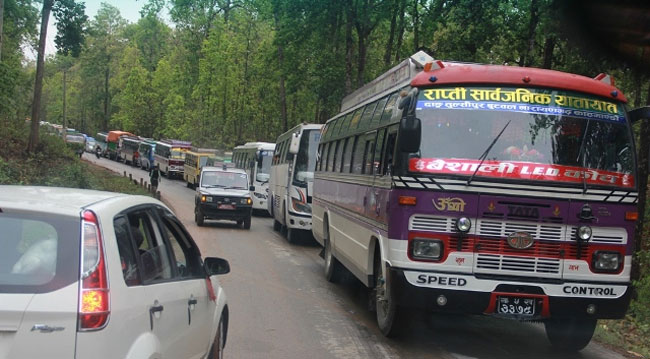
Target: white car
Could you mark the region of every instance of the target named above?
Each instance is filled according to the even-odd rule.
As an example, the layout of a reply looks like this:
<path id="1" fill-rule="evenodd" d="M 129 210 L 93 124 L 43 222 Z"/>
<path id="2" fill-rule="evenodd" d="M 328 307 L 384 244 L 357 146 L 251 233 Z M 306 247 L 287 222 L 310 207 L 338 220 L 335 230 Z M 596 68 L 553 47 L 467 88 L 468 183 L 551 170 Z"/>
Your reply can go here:
<path id="1" fill-rule="evenodd" d="M 221 358 L 226 340 L 228 317 L 226 297 L 215 275 L 229 272 L 228 261 L 218 258 L 202 258 L 198 248 L 185 228 L 164 204 L 150 197 L 86 190 L 46 187 L 0 186 L 0 358 Z"/>

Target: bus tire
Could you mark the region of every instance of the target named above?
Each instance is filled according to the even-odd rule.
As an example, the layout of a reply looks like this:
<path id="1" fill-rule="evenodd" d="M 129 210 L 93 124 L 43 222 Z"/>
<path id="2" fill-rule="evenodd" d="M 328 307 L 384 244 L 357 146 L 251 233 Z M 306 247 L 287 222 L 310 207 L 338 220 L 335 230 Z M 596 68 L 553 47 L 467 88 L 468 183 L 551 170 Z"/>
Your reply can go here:
<path id="1" fill-rule="evenodd" d="M 580 351 L 588 345 L 594 333 L 597 324 L 597 320 L 593 318 L 562 318 L 552 317 L 544 322 L 546 333 L 548 339 L 554 347 L 562 351 L 569 352 L 573 352 Z"/>
<path id="2" fill-rule="evenodd" d="M 286 236 L 288 243 L 292 244 L 296 244 L 299 240 L 300 238 L 300 234 L 299 230 L 287 227 L 287 234 Z"/>
<path id="3" fill-rule="evenodd" d="M 200 210 L 201 209 L 195 208 L 195 221 L 198 227 L 199 226 L 203 226 L 204 224 L 204 216 Z"/>
<path id="4" fill-rule="evenodd" d="M 278 232 L 281 231 L 282 227 L 282 225 L 278 220 L 274 219 L 273 226 L 273 230 Z"/>
<path id="5" fill-rule="evenodd" d="M 378 326 L 383 335 L 390 338 L 399 336 L 406 324 L 406 320 L 404 310 L 397 305 L 393 287 L 391 286 L 390 271 L 386 268 L 387 278 L 383 275 L 381 255 L 379 251 L 376 251 L 374 262 L 374 287 L 371 293 L 374 295 L 376 318 Z"/>
<path id="6" fill-rule="evenodd" d="M 250 214 L 249 216 L 244 219 L 243 224 L 243 228 L 247 230 L 250 230 L 251 226 L 252 219 Z"/>
<path id="7" fill-rule="evenodd" d="M 329 240 L 328 231 L 324 233 L 324 258 L 325 262 L 324 269 L 325 276 L 328 281 L 332 283 L 336 283 L 341 281 L 344 275 L 344 269 L 342 265 L 334 256 L 332 252 L 331 245 Z"/>

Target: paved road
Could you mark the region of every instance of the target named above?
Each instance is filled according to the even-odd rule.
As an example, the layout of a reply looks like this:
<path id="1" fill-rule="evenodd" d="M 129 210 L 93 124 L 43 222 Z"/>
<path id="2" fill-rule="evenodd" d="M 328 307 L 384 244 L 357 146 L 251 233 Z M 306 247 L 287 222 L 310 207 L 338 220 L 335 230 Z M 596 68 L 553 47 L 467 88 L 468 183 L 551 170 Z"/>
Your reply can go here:
<path id="1" fill-rule="evenodd" d="M 285 239 L 272 229 L 272 220 L 267 217 L 254 217 L 250 231 L 237 228 L 233 222 L 209 222 L 204 228 L 194 225 L 193 208 L 194 191 L 185 187 L 185 182 L 163 178 L 159 188 L 165 201 L 171 205 L 200 247 L 203 255 L 223 257 L 231 263 L 231 273 L 220 278 L 227 295 L 231 314 L 230 327 L 225 355 L 231 358 L 307 358 L 311 359 L 332 358 L 548 358 L 623 358 L 593 341 L 581 354 L 563 355 L 552 350 L 545 337 L 543 326 L 481 316 L 447 315 L 437 314 L 415 318 L 410 328 L 402 338 L 394 340 L 384 338 L 376 327 L 373 314 L 367 310 L 368 294 L 364 287 L 354 280 L 336 285 L 326 282 L 323 273 L 323 261 L 318 255 L 321 248 L 314 244 L 289 245 Z M 119 163 L 85 154 L 83 158 L 120 173 L 130 171 L 136 179 L 143 177 L 148 181 L 147 172 Z"/>

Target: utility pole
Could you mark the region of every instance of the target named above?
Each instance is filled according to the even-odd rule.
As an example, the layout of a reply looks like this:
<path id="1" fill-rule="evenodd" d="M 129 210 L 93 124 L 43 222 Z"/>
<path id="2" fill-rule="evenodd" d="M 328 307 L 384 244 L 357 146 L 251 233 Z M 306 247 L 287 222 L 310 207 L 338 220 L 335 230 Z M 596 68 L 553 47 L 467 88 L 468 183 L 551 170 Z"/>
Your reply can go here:
<path id="1" fill-rule="evenodd" d="M 67 128 L 66 107 L 66 80 L 67 68 L 64 67 L 63 72 L 63 119 L 64 137 L 67 133 Z"/>

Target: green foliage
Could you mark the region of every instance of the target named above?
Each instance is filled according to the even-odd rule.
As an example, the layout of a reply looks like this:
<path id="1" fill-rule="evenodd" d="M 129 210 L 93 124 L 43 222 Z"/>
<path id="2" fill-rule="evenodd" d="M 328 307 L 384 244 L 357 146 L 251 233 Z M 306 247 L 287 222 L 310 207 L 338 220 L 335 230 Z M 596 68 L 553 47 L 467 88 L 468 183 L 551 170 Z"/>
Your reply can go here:
<path id="1" fill-rule="evenodd" d="M 23 185 L 36 185 L 92 189 L 135 194 L 147 195 L 147 191 L 134 184 L 126 178 L 116 176 L 108 170 L 81 161 L 77 155 L 57 136 L 41 133 L 38 150 L 33 153 L 24 152 L 28 130 L 27 126 L 17 126 L 14 128 L 0 132 L 0 143 L 4 144 L 0 149 L 0 184 Z"/>
<path id="2" fill-rule="evenodd" d="M 88 19 L 85 13 L 85 4 L 75 2 L 75 0 L 56 0 L 53 4 L 52 10 L 56 19 L 57 33 L 55 39 L 55 43 L 60 53 L 64 55 L 70 54 L 74 57 L 77 57 L 81 51 L 84 38 L 85 25 Z"/>

